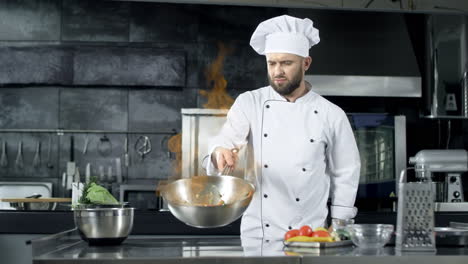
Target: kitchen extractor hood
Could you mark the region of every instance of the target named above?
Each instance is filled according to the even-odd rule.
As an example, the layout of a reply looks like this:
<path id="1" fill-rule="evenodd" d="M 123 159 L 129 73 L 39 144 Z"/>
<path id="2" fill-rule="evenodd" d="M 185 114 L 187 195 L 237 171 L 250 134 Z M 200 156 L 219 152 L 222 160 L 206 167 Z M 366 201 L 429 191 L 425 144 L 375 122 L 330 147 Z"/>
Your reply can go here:
<path id="1" fill-rule="evenodd" d="M 306 75 L 304 79 L 313 85 L 313 90 L 319 94 L 325 96 L 353 96 L 376 97 L 421 97 L 421 77 L 382 76 L 345 76 L 323 75 Z"/>

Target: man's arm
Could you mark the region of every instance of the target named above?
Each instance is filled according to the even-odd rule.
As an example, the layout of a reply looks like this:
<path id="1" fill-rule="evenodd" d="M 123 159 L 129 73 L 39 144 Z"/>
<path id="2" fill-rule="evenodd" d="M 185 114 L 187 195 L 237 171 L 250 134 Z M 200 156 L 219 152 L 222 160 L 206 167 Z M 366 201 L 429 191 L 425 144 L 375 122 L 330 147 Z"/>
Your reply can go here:
<path id="1" fill-rule="evenodd" d="M 230 150 L 235 149 L 239 150 L 247 143 L 247 139 L 250 129 L 250 125 L 246 113 L 248 109 L 253 106 L 248 104 L 247 100 L 248 98 L 246 94 L 241 94 L 235 101 L 228 113 L 227 118 L 218 135 L 211 141 L 208 154 L 209 154 L 204 160 L 203 165 L 206 169 L 208 175 L 214 175 L 218 173 L 218 168 L 222 170 L 225 164 L 235 162 L 237 155 Z M 232 160 L 231 161 L 227 155 L 232 155 Z"/>
<path id="2" fill-rule="evenodd" d="M 328 168 L 328 172 L 331 178 L 331 206 L 330 211 L 332 218 L 343 219 L 347 219 L 354 218 L 357 213 L 357 209 L 354 205 L 359 182 L 360 170 L 360 157 L 352 129 L 345 113 L 341 109 L 339 117 L 331 128 L 331 142 L 327 148 Z"/>

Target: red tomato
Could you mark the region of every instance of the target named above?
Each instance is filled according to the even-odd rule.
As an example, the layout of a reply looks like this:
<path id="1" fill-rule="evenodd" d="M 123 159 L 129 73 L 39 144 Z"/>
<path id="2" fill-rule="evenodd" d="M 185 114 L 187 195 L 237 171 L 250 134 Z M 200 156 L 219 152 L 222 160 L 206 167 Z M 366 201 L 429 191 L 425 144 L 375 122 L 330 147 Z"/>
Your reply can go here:
<path id="1" fill-rule="evenodd" d="M 288 240 L 290 238 L 294 237 L 299 236 L 299 230 L 297 229 L 294 229 L 287 231 L 284 237 L 284 240 Z"/>
<path id="2" fill-rule="evenodd" d="M 313 233 L 313 231 L 311 227 L 307 225 L 302 226 L 299 230 L 299 235 L 301 236 L 305 236 L 312 237 Z"/>
<path id="3" fill-rule="evenodd" d="M 315 231 L 313 233 L 313 237 L 328 237 L 330 236 L 328 232 L 326 231 L 320 230 Z"/>

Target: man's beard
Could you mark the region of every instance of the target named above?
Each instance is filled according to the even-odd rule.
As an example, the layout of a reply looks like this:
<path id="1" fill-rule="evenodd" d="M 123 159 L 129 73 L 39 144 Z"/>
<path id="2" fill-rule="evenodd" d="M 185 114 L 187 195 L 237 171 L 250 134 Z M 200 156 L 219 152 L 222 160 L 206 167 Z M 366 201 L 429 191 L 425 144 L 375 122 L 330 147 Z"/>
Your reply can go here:
<path id="1" fill-rule="evenodd" d="M 300 85 L 302 80 L 302 76 L 301 71 L 298 71 L 296 75 L 295 75 L 289 80 L 281 86 L 278 86 L 274 81 L 274 77 L 272 81 L 272 79 L 270 75 L 268 75 L 270 85 L 274 88 L 274 90 L 280 94 L 280 95 L 285 96 L 291 95 L 295 90 L 299 88 Z M 283 76 L 275 76 L 278 78 L 285 77 Z"/>

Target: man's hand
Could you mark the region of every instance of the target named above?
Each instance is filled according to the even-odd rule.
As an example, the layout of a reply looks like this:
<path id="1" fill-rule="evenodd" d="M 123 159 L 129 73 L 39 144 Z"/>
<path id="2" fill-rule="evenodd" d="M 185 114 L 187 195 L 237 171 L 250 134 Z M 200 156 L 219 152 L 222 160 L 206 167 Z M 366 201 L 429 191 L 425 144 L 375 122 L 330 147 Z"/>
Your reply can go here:
<path id="1" fill-rule="evenodd" d="M 221 147 L 217 147 L 213 152 L 211 156 L 211 159 L 213 163 L 220 172 L 224 169 L 226 165 L 232 167 L 232 169 L 234 169 L 237 163 L 238 157 L 238 150 L 236 149 L 232 149 L 232 150 L 225 148 Z"/>

